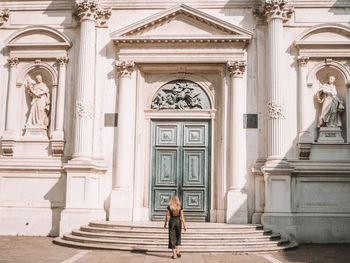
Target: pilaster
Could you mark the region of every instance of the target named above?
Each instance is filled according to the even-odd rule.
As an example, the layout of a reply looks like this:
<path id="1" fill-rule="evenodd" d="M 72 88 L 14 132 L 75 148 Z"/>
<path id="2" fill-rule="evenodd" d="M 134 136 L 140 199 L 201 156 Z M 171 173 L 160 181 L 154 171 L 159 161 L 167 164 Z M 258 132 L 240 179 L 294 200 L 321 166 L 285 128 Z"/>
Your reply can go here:
<path id="1" fill-rule="evenodd" d="M 9 71 L 8 94 L 7 99 L 6 119 L 5 130 L 2 139 L 1 145 L 4 156 L 12 156 L 14 151 L 15 139 L 16 134 L 15 133 L 16 125 L 17 117 L 16 119 L 17 114 L 16 81 L 16 74 L 17 66 L 19 63 L 19 59 L 16 57 L 12 57 L 8 59 L 8 63 L 10 67 Z"/>
<path id="2" fill-rule="evenodd" d="M 229 161 L 229 165 L 230 169 L 228 174 L 229 188 L 227 195 L 227 200 L 226 223 L 248 223 L 247 194 L 245 191 L 246 175 L 246 146 L 245 131 L 243 127 L 243 116 L 246 105 L 245 101 L 246 86 L 243 80 L 243 76 L 246 68 L 246 61 L 237 61 L 231 62 L 231 61 L 227 63 L 227 69 L 230 75 L 230 106 L 229 137 L 229 146 L 230 150 Z"/>

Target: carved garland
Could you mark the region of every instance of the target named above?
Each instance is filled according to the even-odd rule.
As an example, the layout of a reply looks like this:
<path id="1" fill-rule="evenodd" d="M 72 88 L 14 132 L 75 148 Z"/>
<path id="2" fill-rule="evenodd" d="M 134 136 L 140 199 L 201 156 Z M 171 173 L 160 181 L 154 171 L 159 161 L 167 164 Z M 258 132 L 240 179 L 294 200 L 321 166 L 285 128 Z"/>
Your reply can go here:
<path id="1" fill-rule="evenodd" d="M 92 104 L 91 102 L 81 101 L 77 101 L 76 104 L 75 110 L 76 118 L 87 118 L 92 119 Z"/>
<path id="2" fill-rule="evenodd" d="M 267 115 L 268 119 L 285 119 L 286 114 L 285 112 L 285 108 L 283 103 L 276 101 L 271 101 L 267 103 Z"/>

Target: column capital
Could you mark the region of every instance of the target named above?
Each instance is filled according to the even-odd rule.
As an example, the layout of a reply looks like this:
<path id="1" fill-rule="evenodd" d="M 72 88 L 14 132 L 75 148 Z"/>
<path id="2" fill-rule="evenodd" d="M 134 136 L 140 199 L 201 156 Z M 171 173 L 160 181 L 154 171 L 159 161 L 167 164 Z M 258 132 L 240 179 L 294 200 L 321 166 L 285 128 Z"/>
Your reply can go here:
<path id="1" fill-rule="evenodd" d="M 8 63 L 10 64 L 10 67 L 17 67 L 17 66 L 19 63 L 19 59 L 16 57 L 11 57 L 8 59 Z"/>
<path id="2" fill-rule="evenodd" d="M 288 0 L 262 0 L 262 5 L 260 9 L 254 11 L 254 15 L 268 22 L 273 19 L 280 19 L 284 21 L 288 21 L 288 20 L 294 11 L 292 6 L 287 6 Z"/>
<path id="3" fill-rule="evenodd" d="M 8 9 L 7 9 L 0 11 L 0 26 L 4 24 L 4 23 L 8 21 L 10 14 Z"/>
<path id="4" fill-rule="evenodd" d="M 65 66 L 68 62 L 69 58 L 68 60 L 68 57 L 60 57 L 55 59 L 57 59 L 57 62 L 60 67 Z"/>
<path id="5" fill-rule="evenodd" d="M 246 69 L 246 62 L 244 61 L 228 61 L 227 64 L 227 69 L 230 74 L 230 77 L 233 78 L 242 78 L 244 73 Z"/>
<path id="6" fill-rule="evenodd" d="M 100 24 L 104 24 L 109 19 L 111 15 L 111 11 L 109 10 L 103 10 L 100 5 L 98 0 L 83 0 L 82 2 L 76 3 L 76 8 L 75 12 L 76 16 L 80 19 L 81 23 L 84 20 L 91 20 L 95 21 L 99 20 Z"/>
<path id="7" fill-rule="evenodd" d="M 306 67 L 309 60 L 309 57 L 305 56 L 298 56 L 297 60 L 299 67 Z"/>
<path id="8" fill-rule="evenodd" d="M 116 69 L 120 77 L 131 77 L 131 75 L 135 69 L 135 63 L 132 61 L 117 61 L 116 64 Z"/>
<path id="9" fill-rule="evenodd" d="M 268 119 L 285 119 L 286 113 L 285 107 L 283 103 L 278 101 L 269 101 L 267 104 L 267 115 Z"/>

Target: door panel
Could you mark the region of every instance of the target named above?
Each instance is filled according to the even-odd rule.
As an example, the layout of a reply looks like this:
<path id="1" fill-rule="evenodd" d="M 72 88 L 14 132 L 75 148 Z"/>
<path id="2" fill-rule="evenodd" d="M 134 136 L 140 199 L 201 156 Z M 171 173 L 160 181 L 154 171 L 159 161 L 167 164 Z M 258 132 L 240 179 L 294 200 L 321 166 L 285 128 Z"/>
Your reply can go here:
<path id="1" fill-rule="evenodd" d="M 176 187 L 177 185 L 177 170 L 178 166 L 177 162 L 178 150 L 176 149 L 156 149 L 156 175 L 155 186 L 172 186 Z"/>
<path id="2" fill-rule="evenodd" d="M 152 143 L 151 147 L 152 151 L 151 166 L 151 213 L 151 220 L 163 220 L 166 213 L 166 209 L 173 194 L 177 194 L 183 207 L 185 216 L 187 220 L 198 221 L 209 221 L 209 178 L 210 130 L 209 121 L 204 121 L 152 121 Z"/>

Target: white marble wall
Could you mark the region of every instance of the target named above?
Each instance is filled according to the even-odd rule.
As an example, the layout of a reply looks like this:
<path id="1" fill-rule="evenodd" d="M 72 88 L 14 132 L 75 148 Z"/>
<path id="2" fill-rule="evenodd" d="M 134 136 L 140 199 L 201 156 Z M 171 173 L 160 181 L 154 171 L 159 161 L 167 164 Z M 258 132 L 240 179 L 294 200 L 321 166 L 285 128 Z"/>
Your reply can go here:
<path id="1" fill-rule="evenodd" d="M 286 114 L 282 154 L 286 158 L 291 168 L 291 176 L 266 181 L 270 186 L 264 188 L 264 181 L 260 169 L 268 156 L 268 128 L 265 104 L 268 100 L 267 33 L 267 23 L 253 17 L 252 10 L 257 1 L 198 1 L 190 0 L 181 2 L 220 19 L 253 32 L 253 38 L 248 46 L 246 59 L 247 67 L 243 81 L 246 86 L 246 107 L 243 112 L 258 114 L 258 129 L 247 129 L 245 135 L 246 158 L 245 189 L 247 196 L 247 222 L 259 223 L 266 202 L 263 224 L 298 240 L 307 242 L 348 241 L 350 231 L 346 226 L 350 220 L 349 191 L 350 169 L 348 165 L 350 158 L 350 144 L 334 145 L 316 145 L 317 133 L 315 122 L 317 108 L 314 103 L 315 84 L 307 87 L 304 100 L 309 102 L 309 106 L 301 113 L 309 125 L 312 138 L 310 160 L 299 161 L 299 117 L 298 65 L 297 58 L 300 54 L 294 43 L 305 31 L 318 24 L 335 23 L 349 28 L 350 8 L 348 1 L 290 1 L 296 11 L 283 26 L 283 33 L 280 75 Z M 27 26 L 44 24 L 65 34 L 73 44 L 69 50 L 65 88 L 64 122 L 65 148 L 62 157 L 53 157 L 48 147 L 50 142 L 22 142 L 21 129 L 24 124 L 27 104 L 24 103 L 24 88 L 17 88 L 18 110 L 21 114 L 15 116 L 18 139 L 13 156 L 0 156 L 0 234 L 47 235 L 58 235 L 60 214 L 65 205 L 66 181 L 65 165 L 73 153 L 75 93 L 79 57 L 80 25 L 72 15 L 73 1 L 60 0 L 51 2 L 23 1 L 1 1 L 0 10 L 10 9 L 9 19 L 0 25 L 0 137 L 4 134 L 6 121 L 9 69 L 7 62 L 9 51 L 6 44 L 11 35 Z M 118 84 L 115 63 L 119 51 L 109 34 L 173 6 L 179 1 L 150 1 L 146 6 L 143 1 L 100 1 L 103 8 L 114 7 L 112 14 L 106 25 L 96 27 L 96 55 L 94 83 L 94 105 L 92 151 L 92 160 L 103 163 L 107 168 L 101 182 L 101 196 L 105 210 L 109 212 L 111 191 L 116 175 L 116 142 L 118 127 L 104 127 L 104 113 L 116 113 L 118 108 Z M 186 68 L 196 80 L 213 86 L 217 108 L 213 150 L 219 161 L 213 164 L 212 182 L 211 221 L 226 222 L 226 199 L 229 186 L 229 134 L 221 129 L 228 127 L 229 91 L 230 83 L 228 74 L 225 70 L 225 63 L 207 64 L 202 62 L 198 68 Z M 149 164 L 147 142 L 148 117 L 144 114 L 146 98 L 153 97 L 147 87 L 155 90 L 167 81 L 172 73 L 183 70 L 170 67 L 162 72 L 155 67 L 155 72 L 138 68 L 137 62 L 135 74 L 137 88 L 135 168 L 132 209 L 134 220 L 148 220 L 148 168 Z M 327 57 L 321 55 L 310 59 L 306 69 L 308 73 Z M 345 78 L 336 82 L 348 107 L 346 82 L 350 80 Z M 344 71 L 349 70 L 349 52 L 344 58 L 332 60 L 344 64 Z M 282 203 L 286 193 L 290 193 L 291 199 Z M 344 34 L 343 41 L 350 41 L 350 34 Z M 28 61 L 20 59 L 19 70 Z M 334 39 L 335 35 L 329 34 L 322 37 Z M 126 56 L 132 57 L 133 47 Z M 270 192 L 265 201 L 265 189 Z M 204 69 L 209 73 L 199 73 Z M 174 52 L 182 52 L 178 48 Z"/>

